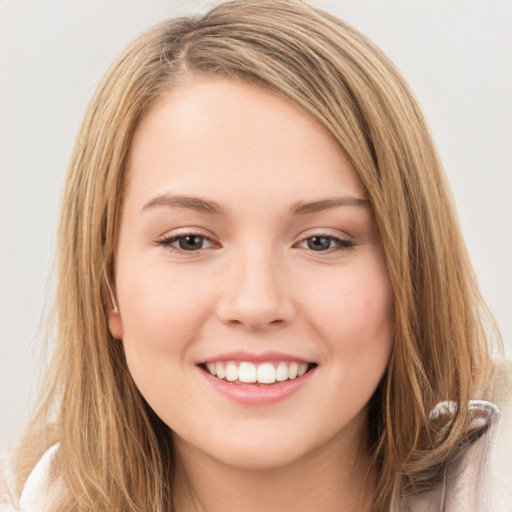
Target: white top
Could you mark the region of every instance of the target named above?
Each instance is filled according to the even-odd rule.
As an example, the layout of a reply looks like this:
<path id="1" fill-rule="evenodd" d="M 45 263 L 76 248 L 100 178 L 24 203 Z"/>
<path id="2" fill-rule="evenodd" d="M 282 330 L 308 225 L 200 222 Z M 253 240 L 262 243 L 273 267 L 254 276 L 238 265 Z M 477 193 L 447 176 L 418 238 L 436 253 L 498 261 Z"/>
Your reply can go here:
<path id="1" fill-rule="evenodd" d="M 51 462 L 59 446 L 57 443 L 49 449 L 38 462 L 32 471 L 27 480 L 24 487 L 18 509 L 14 506 L 7 495 L 0 502 L 0 512 L 52 512 L 52 505 L 58 495 L 58 484 L 50 484 L 49 478 Z"/>

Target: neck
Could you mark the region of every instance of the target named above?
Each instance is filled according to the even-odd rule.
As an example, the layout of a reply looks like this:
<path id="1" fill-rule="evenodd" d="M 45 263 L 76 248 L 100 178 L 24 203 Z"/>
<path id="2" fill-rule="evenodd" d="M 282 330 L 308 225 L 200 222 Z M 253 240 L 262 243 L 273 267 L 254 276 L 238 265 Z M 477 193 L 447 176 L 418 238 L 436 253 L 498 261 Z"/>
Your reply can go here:
<path id="1" fill-rule="evenodd" d="M 175 478 L 175 512 L 224 512 L 228 510 L 242 510 L 246 512 L 273 512 L 289 510 L 296 512 L 309 512 L 316 509 L 325 512 L 369 512 L 374 498 L 375 476 L 365 442 L 355 442 L 340 453 L 338 443 L 329 443 L 310 454 L 284 466 L 262 469 L 251 469 L 229 466 L 202 454 L 182 441 L 176 443 L 178 462 Z"/>

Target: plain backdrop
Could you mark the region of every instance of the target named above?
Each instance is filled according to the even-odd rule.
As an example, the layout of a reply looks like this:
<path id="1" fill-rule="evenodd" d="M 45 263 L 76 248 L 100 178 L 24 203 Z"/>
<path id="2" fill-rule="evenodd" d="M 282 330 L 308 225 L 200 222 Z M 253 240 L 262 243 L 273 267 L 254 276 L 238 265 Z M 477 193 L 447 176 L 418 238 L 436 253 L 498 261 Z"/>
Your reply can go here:
<path id="1" fill-rule="evenodd" d="M 191 13 L 214 4 L 206 1 L 150 0 L 0 0 L 0 457 L 20 427 L 36 395 L 41 337 L 36 335 L 46 296 L 52 289 L 51 272 L 56 221 L 66 167 L 80 120 L 97 83 L 111 61 L 133 37 L 147 27 L 167 17 Z M 482 287 L 482 291 L 498 321 L 509 349 L 512 336 L 512 29 L 512 2 L 504 0 L 320 0 L 313 2 L 350 22 L 383 48 L 411 83 L 427 116 L 453 189 L 470 254 Z"/>

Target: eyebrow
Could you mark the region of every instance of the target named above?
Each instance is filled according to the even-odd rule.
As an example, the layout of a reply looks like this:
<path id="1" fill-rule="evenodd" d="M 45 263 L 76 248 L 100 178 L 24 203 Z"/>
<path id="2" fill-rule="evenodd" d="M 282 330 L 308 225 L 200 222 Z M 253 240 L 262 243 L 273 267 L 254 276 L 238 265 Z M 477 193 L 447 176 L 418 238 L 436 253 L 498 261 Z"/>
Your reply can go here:
<path id="1" fill-rule="evenodd" d="M 321 200 L 308 202 L 300 201 L 294 203 L 290 209 L 291 214 L 298 215 L 308 214 L 331 209 L 342 206 L 352 206 L 364 208 L 370 208 L 370 201 L 366 199 L 349 196 L 344 196 L 342 197 L 334 197 Z"/>
<path id="2" fill-rule="evenodd" d="M 194 210 L 199 212 L 217 215 L 221 215 L 226 213 L 225 209 L 217 203 L 208 199 L 192 196 L 162 194 L 150 200 L 143 207 L 143 211 L 156 206 L 162 205 L 170 207 L 179 207 Z M 331 209 L 343 206 L 352 206 L 364 208 L 368 208 L 370 204 L 369 200 L 350 196 L 343 196 L 324 199 L 310 202 L 300 201 L 293 204 L 290 208 L 291 215 L 303 215 Z"/>
<path id="3" fill-rule="evenodd" d="M 216 202 L 198 197 L 190 196 L 176 195 L 162 194 L 150 200 L 143 206 L 143 210 L 151 208 L 155 206 L 163 205 L 171 207 L 179 207 L 193 210 L 204 213 L 219 215 L 224 213 L 224 209 Z"/>

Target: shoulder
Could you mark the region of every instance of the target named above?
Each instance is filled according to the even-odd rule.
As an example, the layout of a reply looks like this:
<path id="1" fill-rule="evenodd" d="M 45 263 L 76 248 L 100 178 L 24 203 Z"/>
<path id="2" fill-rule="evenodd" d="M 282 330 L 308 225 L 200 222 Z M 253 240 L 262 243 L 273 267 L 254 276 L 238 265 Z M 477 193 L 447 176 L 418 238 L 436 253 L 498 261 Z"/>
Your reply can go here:
<path id="1" fill-rule="evenodd" d="M 38 462 L 30 474 L 25 484 L 18 504 L 14 504 L 7 493 L 0 498 L 0 512 L 52 512 L 59 494 L 59 489 L 61 484 L 58 480 L 55 482 L 50 479 L 51 474 L 50 469 L 51 465 L 59 446 L 60 445 L 56 444 L 46 451 L 42 458 Z"/>
<path id="2" fill-rule="evenodd" d="M 497 371 L 496 385 L 493 395 L 493 401 L 497 404 L 501 411 L 501 419 L 494 449 L 493 476 L 493 504 L 495 512 L 512 512 L 512 473 L 510 469 L 510 459 L 512 455 L 512 361 L 503 361 L 498 364 Z"/>

